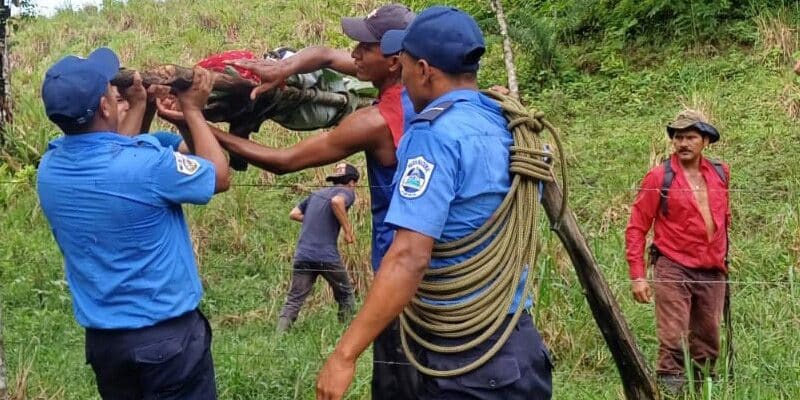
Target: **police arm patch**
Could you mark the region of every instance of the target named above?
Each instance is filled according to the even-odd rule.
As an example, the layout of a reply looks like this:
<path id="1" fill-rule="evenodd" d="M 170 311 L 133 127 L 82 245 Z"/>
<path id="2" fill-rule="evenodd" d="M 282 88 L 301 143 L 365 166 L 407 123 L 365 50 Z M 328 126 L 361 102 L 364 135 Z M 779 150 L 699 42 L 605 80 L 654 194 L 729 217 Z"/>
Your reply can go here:
<path id="1" fill-rule="evenodd" d="M 406 166 L 399 183 L 399 192 L 402 197 L 411 199 L 419 197 L 424 194 L 431 178 L 432 173 L 436 165 L 428 161 L 423 156 L 419 156 L 408 160 Z"/>
<path id="2" fill-rule="evenodd" d="M 197 161 L 178 152 L 174 152 L 176 163 L 177 171 L 182 174 L 190 176 L 195 174 L 200 168 L 200 163 Z"/>

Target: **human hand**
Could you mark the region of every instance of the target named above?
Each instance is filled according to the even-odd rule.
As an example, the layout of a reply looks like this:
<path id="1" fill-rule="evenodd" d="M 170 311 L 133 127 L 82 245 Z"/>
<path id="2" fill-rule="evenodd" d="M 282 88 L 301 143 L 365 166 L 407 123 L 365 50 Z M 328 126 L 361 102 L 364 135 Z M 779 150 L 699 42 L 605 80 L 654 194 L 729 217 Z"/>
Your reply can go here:
<path id="1" fill-rule="evenodd" d="M 289 76 L 286 72 L 282 62 L 268 59 L 259 60 L 245 59 L 225 61 L 226 64 L 246 69 L 254 73 L 259 76 L 261 80 L 261 84 L 254 88 L 251 92 L 251 99 L 254 100 L 260 95 L 277 87 L 284 83 L 285 79 Z"/>
<path id="2" fill-rule="evenodd" d="M 799 75 L 800 75 L 800 58 L 795 65 L 794 68 L 794 72 Z"/>
<path id="3" fill-rule="evenodd" d="M 175 98 L 172 93 L 172 89 L 170 86 L 154 84 L 147 87 L 147 99 L 148 103 L 154 104 L 157 99 L 162 99 L 170 97 Z"/>
<path id="4" fill-rule="evenodd" d="M 502 95 L 510 95 L 510 89 L 504 86 L 500 85 L 494 85 L 488 90 L 498 93 Z"/>
<path id="5" fill-rule="evenodd" d="M 341 400 L 352 381 L 355 371 L 355 360 L 348 360 L 335 351 L 327 360 L 319 374 L 316 387 L 316 396 L 317 400 Z"/>
<path id="6" fill-rule="evenodd" d="M 159 117 L 172 124 L 178 127 L 182 127 L 186 125 L 186 121 L 178 100 L 174 95 L 168 95 L 168 96 L 156 98 L 156 106 Z"/>
<path id="7" fill-rule="evenodd" d="M 125 89 L 121 94 L 123 98 L 127 101 L 130 108 L 140 107 L 146 105 L 148 95 L 147 94 L 147 90 L 144 88 L 142 78 L 138 71 L 135 71 L 133 77 L 132 85 Z"/>
<path id="8" fill-rule="evenodd" d="M 213 86 L 213 76 L 211 72 L 201 67 L 195 67 L 193 70 L 193 75 L 191 87 L 177 94 L 181 109 L 185 112 L 190 111 L 197 111 L 202 110 L 205 106 Z"/>
<path id="9" fill-rule="evenodd" d="M 650 286 L 644 278 L 640 278 L 632 281 L 632 290 L 633 296 L 636 301 L 640 303 L 650 303 L 652 299 L 652 292 Z"/>
<path id="10" fill-rule="evenodd" d="M 355 242 L 355 237 L 352 231 L 345 231 L 344 234 L 344 238 L 346 243 L 349 244 L 354 244 Z"/>

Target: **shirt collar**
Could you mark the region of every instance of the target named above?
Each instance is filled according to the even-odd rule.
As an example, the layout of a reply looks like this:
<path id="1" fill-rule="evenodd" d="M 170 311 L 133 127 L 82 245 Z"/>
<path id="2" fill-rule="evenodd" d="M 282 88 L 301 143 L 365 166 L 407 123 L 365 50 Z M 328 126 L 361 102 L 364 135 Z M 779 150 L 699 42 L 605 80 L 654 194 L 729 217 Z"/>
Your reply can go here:
<path id="1" fill-rule="evenodd" d="M 705 175 L 714 171 L 714 167 L 710 161 L 704 156 L 702 156 L 699 167 L 699 170 Z M 678 169 L 683 170 L 683 168 L 677 153 L 673 153 L 670 157 L 673 169 Z"/>
<path id="2" fill-rule="evenodd" d="M 463 101 L 478 102 L 480 101 L 480 92 L 476 90 L 468 89 L 457 89 L 446 93 L 439 97 L 429 103 L 420 114 L 446 101 L 457 102 Z"/>
<path id="3" fill-rule="evenodd" d="M 132 138 L 123 135 L 118 133 L 107 131 L 101 132 L 93 132 L 78 134 L 66 134 L 61 137 L 61 142 L 65 145 L 78 145 L 76 146 L 84 145 L 103 144 L 111 142 L 124 144 L 132 142 Z"/>

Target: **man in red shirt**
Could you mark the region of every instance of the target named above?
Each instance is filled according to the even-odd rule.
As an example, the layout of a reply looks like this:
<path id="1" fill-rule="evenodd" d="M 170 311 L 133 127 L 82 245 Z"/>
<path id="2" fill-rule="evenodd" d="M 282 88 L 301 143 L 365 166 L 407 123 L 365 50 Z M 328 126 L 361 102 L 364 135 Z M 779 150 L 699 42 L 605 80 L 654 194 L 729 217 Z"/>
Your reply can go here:
<path id="1" fill-rule="evenodd" d="M 728 166 L 702 157 L 704 148 L 719 139 L 719 132 L 696 111 L 684 110 L 666 128 L 675 150 L 669 160 L 647 172 L 632 208 L 631 215 L 626 231 L 626 257 L 629 265 L 633 296 L 639 303 L 650 303 L 654 293 L 659 347 L 657 373 L 666 390 L 680 394 L 685 383 L 684 370 L 684 351 L 686 347 L 694 362 L 696 374 L 706 367 L 711 374 L 719 351 L 719 330 L 726 288 L 728 233 L 731 218 L 728 193 L 729 171 Z M 654 292 L 647 281 L 644 254 L 646 237 L 652 225 L 655 233 L 651 251 L 651 262 L 654 266 Z"/>

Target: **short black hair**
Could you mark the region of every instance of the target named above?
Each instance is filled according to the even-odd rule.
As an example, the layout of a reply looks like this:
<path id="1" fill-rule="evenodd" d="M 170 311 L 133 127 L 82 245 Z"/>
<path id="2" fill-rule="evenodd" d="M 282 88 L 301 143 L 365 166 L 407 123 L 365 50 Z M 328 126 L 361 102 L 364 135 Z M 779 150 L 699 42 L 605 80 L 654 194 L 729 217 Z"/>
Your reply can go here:
<path id="1" fill-rule="evenodd" d="M 358 182 L 358 178 L 352 175 L 347 175 L 339 177 L 331 178 L 330 179 L 330 180 L 333 184 L 344 185 L 348 184 L 351 181 Z"/>
<path id="2" fill-rule="evenodd" d="M 89 131 L 91 125 L 91 121 L 81 124 L 77 122 L 74 119 L 58 114 L 50 116 L 49 117 L 50 120 L 59 127 L 64 134 L 75 134 L 84 133 Z"/>

